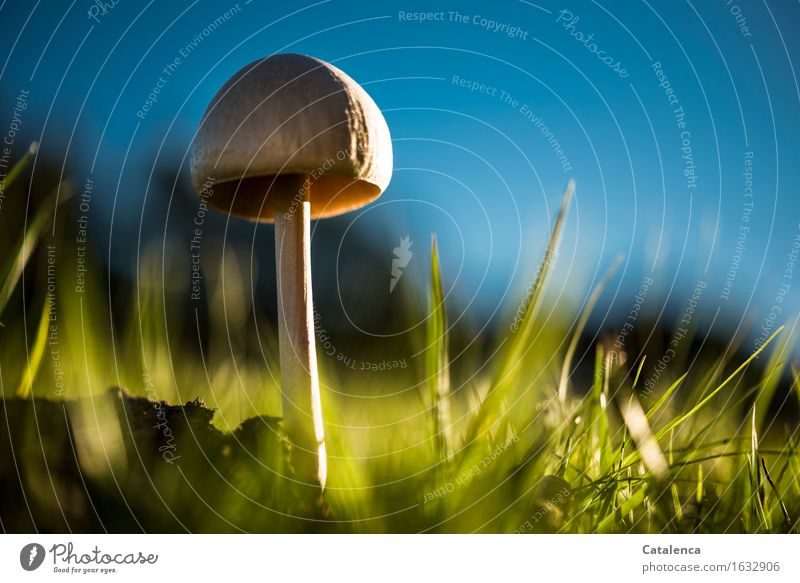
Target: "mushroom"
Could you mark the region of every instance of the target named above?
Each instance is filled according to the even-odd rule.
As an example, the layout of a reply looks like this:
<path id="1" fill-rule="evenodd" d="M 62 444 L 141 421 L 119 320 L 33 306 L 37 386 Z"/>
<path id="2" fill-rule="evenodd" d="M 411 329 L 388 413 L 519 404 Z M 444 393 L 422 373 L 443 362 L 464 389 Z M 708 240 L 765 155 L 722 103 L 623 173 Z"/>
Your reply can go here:
<path id="1" fill-rule="evenodd" d="M 364 89 L 338 68 L 318 59 L 298 54 L 278 54 L 250 63 L 230 78 L 211 100 L 194 140 L 190 164 L 193 185 L 209 206 L 231 215 L 255 221 L 275 223 L 279 342 L 284 428 L 293 447 L 292 460 L 296 478 L 323 491 L 326 482 L 327 466 L 315 343 L 310 264 L 310 220 L 335 216 L 361 207 L 378 198 L 388 185 L 392 171 L 392 147 L 389 131 L 382 113 Z"/>

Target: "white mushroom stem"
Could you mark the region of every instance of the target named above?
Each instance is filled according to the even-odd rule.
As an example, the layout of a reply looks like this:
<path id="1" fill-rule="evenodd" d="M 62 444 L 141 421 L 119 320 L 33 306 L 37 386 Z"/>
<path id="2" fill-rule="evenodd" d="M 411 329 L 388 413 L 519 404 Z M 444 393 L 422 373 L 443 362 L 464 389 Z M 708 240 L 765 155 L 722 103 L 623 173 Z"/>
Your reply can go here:
<path id="1" fill-rule="evenodd" d="M 315 343 L 313 304 L 310 265 L 310 182 L 308 176 L 300 175 L 276 176 L 272 191 L 282 193 L 277 197 L 275 211 L 276 260 L 277 266 L 279 340 L 284 427 L 293 446 L 292 462 L 298 480 L 324 489 L 327 471 L 326 454 Z"/>

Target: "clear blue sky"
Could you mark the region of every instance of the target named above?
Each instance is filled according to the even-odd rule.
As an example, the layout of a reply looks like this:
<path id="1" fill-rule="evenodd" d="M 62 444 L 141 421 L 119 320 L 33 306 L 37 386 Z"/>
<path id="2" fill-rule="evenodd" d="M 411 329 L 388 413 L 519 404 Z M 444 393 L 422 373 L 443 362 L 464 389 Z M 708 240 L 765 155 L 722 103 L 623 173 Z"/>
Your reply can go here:
<path id="1" fill-rule="evenodd" d="M 608 297 L 625 313 L 643 277 L 653 277 L 676 310 L 682 310 L 699 279 L 707 284 L 700 304 L 709 318 L 719 309 L 735 324 L 747 310 L 755 323 L 767 315 L 783 283 L 790 284 L 780 318 L 800 307 L 800 269 L 787 271 L 788 254 L 800 227 L 800 93 L 794 65 L 800 54 L 800 5 L 795 2 L 694 1 L 442 2 L 274 2 L 270 0 L 138 2 L 123 0 L 103 10 L 88 0 L 74 2 L 2 2 L 0 12 L 0 89 L 3 99 L 2 133 L 10 122 L 15 98 L 22 90 L 30 92 L 21 127 L 26 139 L 40 139 L 43 151 L 64 161 L 80 185 L 90 174 L 96 179 L 90 229 L 99 244 L 111 243 L 121 253 L 134 244 L 140 218 L 153 206 L 145 197 L 153 164 L 180 164 L 207 103 L 223 82 L 247 62 L 277 52 L 302 52 L 332 62 L 362 83 L 385 113 L 394 141 L 396 168 L 392 184 L 376 206 L 353 220 L 373 233 L 391 261 L 391 250 L 405 234 L 415 241 L 420 272 L 424 272 L 430 233 L 437 232 L 442 248 L 445 278 L 463 305 L 475 298 L 474 309 L 492 310 L 498 303 L 513 304 L 533 274 L 563 187 L 573 177 L 578 186 L 552 288 L 581 301 L 620 251 L 626 261 Z M 140 116 L 150 91 L 161 84 L 155 103 Z M 18 141 L 13 150 L 20 155 L 26 145 Z"/>

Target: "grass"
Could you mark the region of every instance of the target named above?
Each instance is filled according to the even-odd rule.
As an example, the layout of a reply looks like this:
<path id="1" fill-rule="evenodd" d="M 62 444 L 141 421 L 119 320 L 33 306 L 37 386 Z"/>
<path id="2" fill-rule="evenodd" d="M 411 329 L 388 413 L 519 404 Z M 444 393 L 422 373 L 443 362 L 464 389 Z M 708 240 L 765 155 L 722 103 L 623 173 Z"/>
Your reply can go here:
<path id="1" fill-rule="evenodd" d="M 644 353 L 633 358 L 602 336 L 593 344 L 594 364 L 590 379 L 576 373 L 574 360 L 589 317 L 619 263 L 604 277 L 570 330 L 567 319 L 542 318 L 547 280 L 574 188 L 570 182 L 529 292 L 487 359 L 456 358 L 436 240 L 432 240 L 425 326 L 416 346 L 424 364 L 377 377 L 340 368 L 319 350 L 330 460 L 325 509 L 314 505 L 291 479 L 289 452 L 280 429 L 279 378 L 273 324 L 259 313 L 243 282 L 246 272 L 235 254 L 215 258 L 214 265 L 225 272 L 207 276 L 209 303 L 223 309 L 188 314 L 172 306 L 184 289 L 162 276 L 169 259 L 149 250 L 142 255 L 128 320 L 113 321 L 98 262 L 93 264 L 85 292 L 73 293 L 72 269 L 57 269 L 55 294 L 47 294 L 46 258 L 32 259 L 36 244 L 68 241 L 53 227 L 55 200 L 37 210 L 7 263 L 0 293 L 0 376 L 5 424 L 0 451 L 0 469 L 19 483 L 9 481 L 0 508 L 3 530 L 32 530 L 418 532 L 796 532 L 800 515 L 800 468 L 797 421 L 770 413 L 792 347 L 790 330 L 779 329 L 747 358 L 735 362 L 737 337 L 724 352 L 697 355 L 685 369 L 665 371 L 649 391 L 642 388 L 651 371 Z M 208 339 L 197 352 L 180 350 L 179 336 L 198 333 L 205 325 Z M 792 363 L 793 397 L 800 399 L 800 369 Z M 61 244 L 57 265 L 66 267 L 74 260 Z M 39 287 L 20 292 L 19 280 L 37 282 Z M 121 397 L 107 391 L 115 385 L 128 389 Z"/>

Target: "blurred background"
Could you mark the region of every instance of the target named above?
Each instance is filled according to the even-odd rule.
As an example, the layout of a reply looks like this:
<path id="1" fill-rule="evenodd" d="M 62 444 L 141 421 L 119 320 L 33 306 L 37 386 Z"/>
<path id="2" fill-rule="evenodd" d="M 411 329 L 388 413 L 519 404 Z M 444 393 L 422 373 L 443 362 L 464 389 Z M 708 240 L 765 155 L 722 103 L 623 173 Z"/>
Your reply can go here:
<path id="1" fill-rule="evenodd" d="M 271 384 L 274 359 L 275 270 L 273 228 L 203 212 L 188 179 L 187 152 L 206 106 L 224 81 L 248 62 L 277 52 L 306 53 L 335 64 L 363 85 L 383 111 L 393 136 L 395 163 L 392 184 L 379 200 L 362 210 L 313 224 L 313 273 L 322 366 L 345 375 L 349 361 L 419 370 L 419 340 L 427 313 L 431 236 L 437 235 L 455 360 L 472 355 L 478 364 L 504 338 L 536 271 L 566 182 L 573 177 L 578 185 L 546 296 L 551 307 L 544 315 L 568 330 L 616 256 L 624 258 L 591 317 L 588 338 L 631 324 L 637 347 L 685 325 L 703 342 L 724 342 L 741 334 L 740 349 L 748 355 L 782 324 L 794 325 L 800 295 L 794 278 L 800 238 L 800 168 L 797 164 L 800 93 L 795 69 L 800 9 L 795 3 L 571 2 L 569 8 L 550 2 L 386 2 L 371 4 L 341 0 L 284 4 L 258 0 L 131 3 L 133 2 L 5 2 L 0 9 L 0 90 L 4 172 L 36 141 L 39 148 L 24 176 L 2 193 L 0 248 L 9 250 L 51 192 L 65 199 L 48 228 L 57 268 L 48 273 L 45 247 L 23 275 L 15 310 L 6 309 L 3 334 L 29 346 L 37 326 L 48 275 L 59 278 L 58 331 L 97 344 L 95 363 L 79 355 L 63 366 L 68 392 L 116 384 L 147 390 L 140 374 L 160 370 L 154 390 L 165 399 L 186 401 L 205 391 L 181 385 L 177 354 L 212 355 L 207 383 L 242 384 L 241 367 L 250 364 Z M 229 419 L 234 427 L 254 407 L 263 412 L 278 406 L 276 398 L 242 388 L 247 407 Z M 192 279 L 192 238 L 197 219 L 201 221 L 200 278 Z M 392 285 L 392 263 L 405 237 L 410 254 L 401 278 Z M 22 363 L 10 356 L 3 363 L 6 390 L 15 385 Z M 38 385 L 43 393 L 58 389 L 50 374 Z M 128 338 L 129 351 L 115 351 Z"/>

